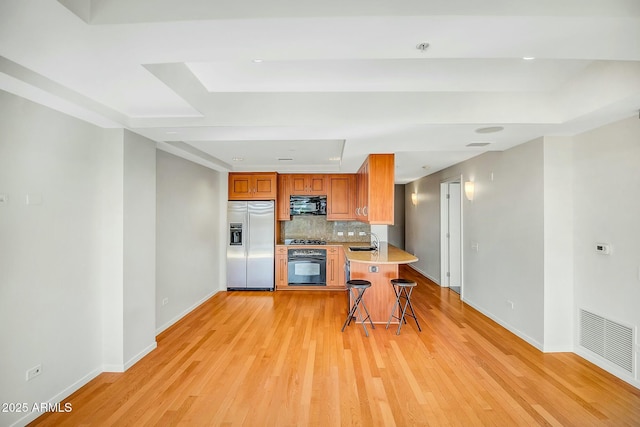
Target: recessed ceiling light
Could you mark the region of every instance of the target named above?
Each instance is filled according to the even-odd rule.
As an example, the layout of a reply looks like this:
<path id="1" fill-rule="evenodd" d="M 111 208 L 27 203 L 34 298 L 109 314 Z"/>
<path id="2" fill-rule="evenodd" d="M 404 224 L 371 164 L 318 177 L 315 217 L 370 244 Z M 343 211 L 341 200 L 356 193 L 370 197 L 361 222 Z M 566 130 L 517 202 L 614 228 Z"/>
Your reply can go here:
<path id="1" fill-rule="evenodd" d="M 489 142 L 473 142 L 466 145 L 468 147 L 482 147 L 492 144 Z"/>
<path id="2" fill-rule="evenodd" d="M 232 160 L 235 161 L 242 161 L 245 159 L 241 157 L 233 157 Z"/>
<path id="3" fill-rule="evenodd" d="M 260 63 L 264 61 L 261 59 L 253 59 L 252 62 L 256 63 Z"/>
<path id="4" fill-rule="evenodd" d="M 536 57 L 530 56 L 525 56 L 521 58 L 524 60 L 529 61 L 536 59 L 534 58 Z"/>
<path id="5" fill-rule="evenodd" d="M 500 131 L 504 130 L 504 127 L 498 126 L 491 126 L 489 127 L 479 128 L 474 131 L 477 133 L 484 134 L 500 132 Z"/>
<path id="6" fill-rule="evenodd" d="M 342 159 L 339 157 L 331 157 L 330 156 L 329 161 L 339 161 Z"/>

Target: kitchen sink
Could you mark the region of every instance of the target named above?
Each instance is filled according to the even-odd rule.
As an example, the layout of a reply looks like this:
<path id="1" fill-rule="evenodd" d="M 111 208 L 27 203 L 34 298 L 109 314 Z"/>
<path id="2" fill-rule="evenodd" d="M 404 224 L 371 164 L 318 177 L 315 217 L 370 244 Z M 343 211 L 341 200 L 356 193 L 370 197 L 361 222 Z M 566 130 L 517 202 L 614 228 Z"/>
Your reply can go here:
<path id="1" fill-rule="evenodd" d="M 351 251 L 374 251 L 378 248 L 373 247 L 359 246 L 353 246 L 349 247 L 350 252 Z"/>

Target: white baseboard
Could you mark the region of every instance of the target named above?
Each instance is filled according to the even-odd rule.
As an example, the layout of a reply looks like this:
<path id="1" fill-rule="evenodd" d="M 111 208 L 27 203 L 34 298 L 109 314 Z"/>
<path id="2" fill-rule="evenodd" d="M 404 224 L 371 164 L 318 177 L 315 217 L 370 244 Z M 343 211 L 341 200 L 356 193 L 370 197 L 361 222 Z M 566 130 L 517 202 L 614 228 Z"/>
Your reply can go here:
<path id="1" fill-rule="evenodd" d="M 575 350 L 573 344 L 567 344 L 569 345 L 549 346 L 545 345 L 543 350 L 541 350 L 545 353 L 559 353 L 568 352 L 575 353 Z"/>
<path id="2" fill-rule="evenodd" d="M 182 312 L 167 322 L 163 325 L 156 329 L 156 336 L 160 334 L 192 311 L 216 294 L 220 290 L 217 290 L 210 293 Z"/>
<path id="3" fill-rule="evenodd" d="M 635 387 L 640 389 L 640 381 L 632 376 L 633 375 L 611 363 L 605 359 L 576 344 L 574 353 L 599 367 Z"/>
<path id="4" fill-rule="evenodd" d="M 125 372 L 127 370 L 136 363 L 152 351 L 157 348 L 157 343 L 154 339 L 153 343 L 148 346 L 124 364 L 124 368 Z"/>
<path id="5" fill-rule="evenodd" d="M 468 298 L 463 301 L 487 317 L 491 319 L 497 323 L 501 326 L 541 351 L 544 351 L 544 347 L 541 343 L 529 336 L 494 316 L 487 310 L 469 300 Z"/>
<path id="6" fill-rule="evenodd" d="M 102 372 L 117 373 L 121 373 L 125 371 L 125 369 L 124 364 L 104 364 L 106 365 L 102 365 Z"/>
<path id="7" fill-rule="evenodd" d="M 106 364 L 102 365 L 102 372 L 119 373 L 124 372 L 156 348 L 157 348 L 157 343 L 154 339 L 154 342 L 148 346 L 136 355 L 129 360 L 121 364 Z"/>
<path id="8" fill-rule="evenodd" d="M 441 286 L 439 280 L 426 273 L 426 272 L 418 268 L 411 264 L 407 264 L 408 266 L 427 278 L 439 286 Z"/>
<path id="9" fill-rule="evenodd" d="M 103 372 L 99 369 L 95 369 L 64 389 L 45 402 L 48 404 L 54 405 L 60 402 L 91 381 Z M 44 414 L 44 412 L 31 412 L 26 415 L 9 426 L 12 427 L 25 426 Z"/>

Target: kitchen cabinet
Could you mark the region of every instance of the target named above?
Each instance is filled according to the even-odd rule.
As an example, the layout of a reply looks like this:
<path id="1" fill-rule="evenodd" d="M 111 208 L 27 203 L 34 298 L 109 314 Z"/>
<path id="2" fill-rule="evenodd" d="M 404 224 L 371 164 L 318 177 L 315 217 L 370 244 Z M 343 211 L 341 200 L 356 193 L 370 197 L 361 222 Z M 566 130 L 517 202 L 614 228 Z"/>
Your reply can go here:
<path id="1" fill-rule="evenodd" d="M 327 220 L 351 221 L 356 219 L 355 212 L 356 182 L 356 175 L 352 174 L 332 174 L 327 176 L 328 183 L 327 204 Z"/>
<path id="2" fill-rule="evenodd" d="M 380 224 L 393 225 L 394 221 L 394 154 L 370 154 L 358 171 L 356 178 L 357 192 L 356 198 L 357 202 L 355 212 L 356 220 L 371 224 Z"/>
<path id="3" fill-rule="evenodd" d="M 290 190 L 290 195 L 327 195 L 327 184 L 326 175 L 316 174 L 289 174 Z"/>
<path id="4" fill-rule="evenodd" d="M 288 250 L 287 246 L 281 245 L 276 245 L 275 256 L 275 284 L 276 288 L 288 287 Z"/>
<path id="5" fill-rule="evenodd" d="M 327 246 L 327 255 L 326 278 L 327 287 L 339 287 L 344 288 L 345 284 L 345 274 L 344 267 L 345 261 L 343 248 L 340 246 Z"/>
<path id="6" fill-rule="evenodd" d="M 277 193 L 277 173 L 273 172 L 266 172 L 264 173 L 229 173 L 228 184 L 228 200 L 275 200 Z"/>
<path id="7" fill-rule="evenodd" d="M 291 220 L 290 209 L 290 188 L 289 186 L 290 176 L 286 174 L 279 174 L 277 180 L 278 184 L 277 205 L 277 209 L 276 216 L 278 221 L 287 221 Z"/>

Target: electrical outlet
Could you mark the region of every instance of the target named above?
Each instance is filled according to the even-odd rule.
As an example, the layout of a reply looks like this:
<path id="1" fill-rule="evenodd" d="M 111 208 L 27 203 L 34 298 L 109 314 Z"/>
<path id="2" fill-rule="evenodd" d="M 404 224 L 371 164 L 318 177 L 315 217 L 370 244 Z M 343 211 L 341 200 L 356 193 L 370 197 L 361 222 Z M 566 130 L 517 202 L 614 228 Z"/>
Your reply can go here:
<path id="1" fill-rule="evenodd" d="M 26 381 L 28 381 L 41 374 L 42 372 L 42 368 L 40 364 L 26 371 Z"/>
<path id="2" fill-rule="evenodd" d="M 508 300 L 506 301 L 508 306 L 509 306 L 509 308 L 513 310 L 514 309 L 514 305 L 513 301 Z"/>
<path id="3" fill-rule="evenodd" d="M 344 236 L 344 232 L 340 231 L 338 231 L 337 234 L 339 236 Z"/>
<path id="4" fill-rule="evenodd" d="M 162 299 L 162 306 L 164 306 L 168 304 L 169 303 L 169 299 L 170 298 L 166 297 Z"/>
<path id="5" fill-rule="evenodd" d="M 353 231 L 349 231 L 348 234 L 348 236 L 354 236 L 354 232 Z"/>

